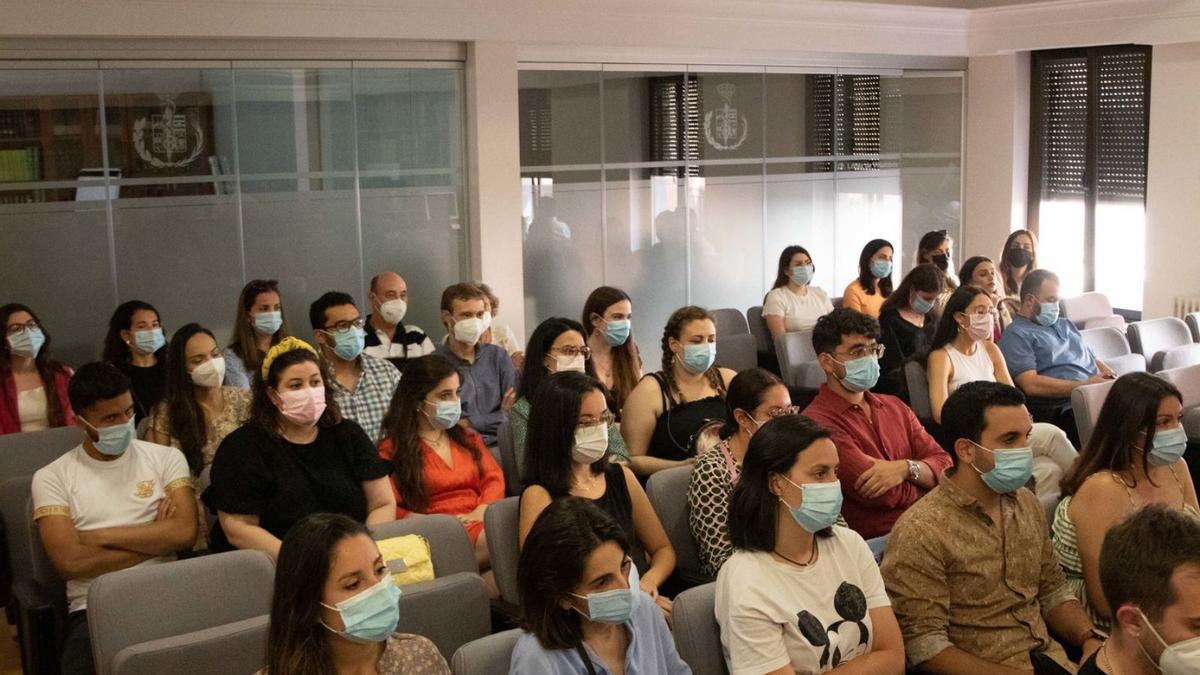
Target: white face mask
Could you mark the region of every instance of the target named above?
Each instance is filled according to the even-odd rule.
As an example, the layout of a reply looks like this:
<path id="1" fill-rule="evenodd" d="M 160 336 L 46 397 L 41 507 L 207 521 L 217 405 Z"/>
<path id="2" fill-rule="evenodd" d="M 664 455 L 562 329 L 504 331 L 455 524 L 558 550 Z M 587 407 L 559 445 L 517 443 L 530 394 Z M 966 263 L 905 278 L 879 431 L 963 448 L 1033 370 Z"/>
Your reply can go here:
<path id="1" fill-rule="evenodd" d="M 226 368 L 224 357 L 215 357 L 198 366 L 190 373 L 190 377 L 193 383 L 198 386 L 211 388 L 222 386 Z"/>
<path id="2" fill-rule="evenodd" d="M 554 372 L 564 372 L 568 371 L 585 372 L 585 359 L 582 353 L 573 356 L 557 355 L 554 356 Z"/>
<path id="3" fill-rule="evenodd" d="M 490 311 L 486 311 L 482 319 L 481 320 L 483 324 L 483 328 L 481 332 L 485 332 L 492 326 L 493 320 L 492 315 Z"/>
<path id="4" fill-rule="evenodd" d="M 395 325 L 401 322 L 406 315 L 407 309 L 407 302 L 402 299 L 396 299 L 381 303 L 379 310 L 382 317 L 386 323 Z"/>
<path id="5" fill-rule="evenodd" d="M 476 318 L 470 318 L 459 321 L 454 324 L 453 330 L 454 338 L 458 341 L 470 345 L 474 345 L 479 342 L 480 337 L 487 329 L 483 320 Z"/>
<path id="6" fill-rule="evenodd" d="M 1164 675 L 1193 675 L 1200 672 L 1200 636 L 1188 639 L 1168 645 L 1139 608 L 1138 613 L 1155 638 L 1165 647 L 1158 661 L 1157 666 Z"/>
<path id="7" fill-rule="evenodd" d="M 572 460 L 582 464 L 591 464 L 599 460 L 606 454 L 608 447 L 608 424 L 600 423 L 590 426 L 576 429 L 574 437 L 574 445 L 572 451 Z"/>

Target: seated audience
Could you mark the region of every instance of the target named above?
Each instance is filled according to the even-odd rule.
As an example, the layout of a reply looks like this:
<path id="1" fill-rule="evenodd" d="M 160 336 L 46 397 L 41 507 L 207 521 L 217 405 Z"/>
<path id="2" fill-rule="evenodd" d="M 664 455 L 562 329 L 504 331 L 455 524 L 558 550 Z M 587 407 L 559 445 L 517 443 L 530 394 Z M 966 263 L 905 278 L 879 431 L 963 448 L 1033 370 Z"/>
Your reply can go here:
<path id="1" fill-rule="evenodd" d="M 914 258 L 914 266 L 930 264 L 936 267 L 942 278 L 942 285 L 943 289 L 935 302 L 934 308 L 939 316 L 943 306 L 951 293 L 959 287 L 960 283 L 959 278 L 955 276 L 952 249 L 953 241 L 945 229 L 925 233 L 919 241 Z"/>
<path id="2" fill-rule="evenodd" d="M 1056 275 L 1046 270 L 1035 270 L 1024 277 L 1020 293 L 1021 304 L 1019 313 L 1009 328 L 1004 331 L 999 346 L 1006 360 L 1013 382 L 1028 396 L 1028 406 L 1035 421 L 1052 423 L 1066 431 L 1073 444 L 1079 446 L 1078 437 L 1070 401 L 1071 392 L 1078 386 L 1101 382 L 1115 377 L 1114 372 L 1095 356 L 1072 321 L 1059 316 L 1059 282 Z"/>
<path id="3" fill-rule="evenodd" d="M 1123 518 L 1145 504 L 1160 503 L 1200 519 L 1195 488 L 1183 455 L 1188 441 L 1181 424 L 1183 410 L 1181 393 L 1170 383 L 1154 375 L 1138 371 L 1121 377 L 1114 383 L 1102 407 L 1092 437 L 1062 484 L 1064 496 L 1056 510 L 1053 526 L 1055 548 L 1069 586 L 1098 628 L 1109 629 L 1113 611 L 1103 595 L 1100 573 L 1100 550 L 1106 533 Z"/>
<path id="4" fill-rule="evenodd" d="M 675 555 L 661 523 L 640 484 L 632 472 L 621 464 L 610 464 L 606 458 L 607 441 L 613 417 L 607 409 L 602 385 L 589 375 L 571 372 L 547 377 L 535 396 L 529 436 L 530 442 L 525 481 L 527 486 L 520 498 L 519 540 L 523 544 L 538 517 L 551 502 L 569 496 L 591 500 L 622 527 L 629 545 L 628 551 L 640 573 L 640 588 L 658 600 L 658 587 L 673 573 Z M 664 609 L 669 611 L 670 603 L 662 598 Z"/>
<path id="5" fill-rule="evenodd" d="M 87 618 L 87 594 L 93 578 L 109 572 L 173 560 L 177 552 L 193 546 L 197 536 L 196 501 L 186 461 L 178 450 L 135 439 L 134 405 L 129 378 L 109 363 L 93 363 L 82 366 L 69 383 L 68 393 L 76 424 L 84 433 L 84 442 L 33 475 L 32 484 L 33 515 L 45 553 L 66 583 L 68 611 L 61 649 L 61 672 L 65 675 L 89 675 L 95 671 Z"/>
<path id="6" fill-rule="evenodd" d="M 1079 675 L 1182 675 L 1200 672 L 1200 520 L 1163 505 L 1146 505 L 1111 528 L 1104 538 L 1100 555 L 1100 579 L 1104 597 L 1115 610 L 1112 634 L 1103 647 L 1080 666 Z"/>
<path id="7" fill-rule="evenodd" d="M 0 306 L 0 318 L 5 328 L 5 340 L 0 345 L 0 435 L 13 433 L 37 431 L 74 424 L 74 417 L 67 394 L 72 371 L 66 365 L 51 358 L 51 337 L 29 307 L 16 303 Z"/>
<path id="8" fill-rule="evenodd" d="M 1002 330 L 1012 323 L 1012 318 L 1009 303 L 1003 302 L 1005 298 L 1002 284 L 997 276 L 996 267 L 989 258 L 982 256 L 974 256 L 965 261 L 959 273 L 959 277 L 964 286 L 969 286 L 985 291 L 993 305 L 998 320 L 994 322 L 991 339 L 995 342 L 999 341 Z"/>
<path id="9" fill-rule="evenodd" d="M 247 389 L 252 387 L 254 374 L 259 370 L 263 357 L 270 348 L 289 335 L 277 281 L 256 279 L 246 284 L 239 295 L 237 309 L 234 320 L 232 341 L 221 353 L 226 362 L 225 385 Z"/>
<path id="10" fill-rule="evenodd" d="M 506 351 L 512 360 L 515 369 L 520 370 L 524 364 L 523 338 L 519 336 L 506 325 L 495 323 L 495 319 L 499 312 L 500 300 L 491 288 L 486 283 L 479 282 L 475 283 L 485 295 L 485 307 L 487 311 L 486 321 L 488 325 L 479 342 L 497 345 Z"/>
<path id="11" fill-rule="evenodd" d="M 487 447 L 496 445 L 498 428 L 515 402 L 516 371 L 508 354 L 499 346 L 482 342 L 480 338 L 490 325 L 491 316 L 486 307 L 487 300 L 483 291 L 473 284 L 461 283 L 445 288 L 441 300 L 441 317 L 448 334 L 446 342 L 437 348 L 437 352 L 448 358 L 460 372 L 461 384 L 462 418 L 481 435 Z"/>
<path id="12" fill-rule="evenodd" d="M 698 453 L 702 429 L 711 423 L 725 419 L 725 396 L 728 384 L 737 373 L 715 366 L 716 344 L 716 327 L 712 316 L 700 307 L 688 306 L 674 312 L 665 326 L 662 341 L 662 370 L 642 379 L 632 392 L 622 411 L 622 431 L 630 451 L 630 467 L 642 478 L 661 470 L 693 462 Z"/>
<path id="13" fill-rule="evenodd" d="M 603 286 L 592 291 L 585 302 L 582 314 L 582 324 L 588 332 L 587 345 L 591 351 L 591 362 L 596 376 L 607 388 L 618 412 L 642 376 L 642 361 L 632 333 L 632 307 L 630 298 L 625 292 L 613 287 Z"/>
<path id="14" fill-rule="evenodd" d="M 796 332 L 811 329 L 818 318 L 832 311 L 833 306 L 827 293 L 819 287 L 810 285 L 815 273 L 815 266 L 809 253 L 804 247 L 792 245 L 785 248 L 779 259 L 776 279 L 773 286 L 764 299 L 762 309 L 762 315 L 772 336 L 777 338 L 788 332 Z"/>
<path id="15" fill-rule="evenodd" d="M 310 320 L 313 330 L 313 341 L 333 377 L 329 383 L 343 418 L 356 422 L 374 443 L 382 437 L 382 423 L 400 378 L 400 371 L 388 361 L 363 354 L 365 339 L 364 321 L 349 294 L 332 291 L 322 295 L 310 306 Z"/>
<path id="16" fill-rule="evenodd" d="M 526 358 L 517 389 L 517 401 L 509 413 L 507 424 L 513 440 L 513 448 L 519 474 L 525 476 L 528 453 L 526 440 L 533 399 L 542 384 L 552 373 L 570 371 L 583 372 L 591 376 L 595 376 L 589 347 L 585 343 L 583 327 L 570 319 L 552 317 L 542 322 L 533 333 L 526 351 Z M 614 433 L 608 436 L 607 454 L 614 460 L 626 463 L 630 458 L 622 436 L 614 428 Z M 610 407 L 616 403 L 609 402 Z"/>
<path id="17" fill-rule="evenodd" d="M 1024 229 L 1013 231 L 1007 238 L 1002 251 L 999 266 L 999 274 L 1005 295 L 1015 301 L 1016 307 L 1020 307 L 1021 301 L 1019 293 L 1025 277 L 1028 273 L 1038 269 L 1037 256 L 1037 236 L 1032 232 Z"/>
<path id="18" fill-rule="evenodd" d="M 749 443 L 755 432 L 769 420 L 783 415 L 798 414 L 799 409 L 792 404 L 788 389 L 776 376 L 762 369 L 750 369 L 739 374 L 732 380 L 726 400 L 727 412 L 724 425 L 720 431 L 721 443 L 700 456 L 691 475 L 688 492 L 690 530 L 697 544 L 702 573 L 713 578 L 733 551 L 728 530 L 729 498 L 741 472 Z"/>
<path id="19" fill-rule="evenodd" d="M 843 306 L 866 314 L 873 317 L 878 317 L 884 301 L 892 292 L 893 248 L 889 241 L 876 239 L 867 243 L 861 252 L 858 268 L 858 277 L 847 286 L 843 294 Z"/>
<path id="20" fill-rule="evenodd" d="M 662 613 L 649 596 L 639 589 L 638 571 L 630 556 L 630 545 L 623 528 L 591 500 L 567 496 L 549 504 L 535 522 L 522 548 L 518 570 L 518 586 L 521 603 L 521 635 L 512 654 L 509 674 L 577 675 L 581 673 L 640 673 L 660 675 L 688 675 L 692 671 L 676 652 L 675 642 Z"/>
<path id="21" fill-rule="evenodd" d="M 460 380 L 458 372 L 446 358 L 434 354 L 411 360 L 393 398 L 384 423 L 384 438 L 379 447 L 379 455 L 393 466 L 392 488 L 395 499 L 395 516 L 398 520 L 414 512 L 453 515 L 462 522 L 474 546 L 482 570 L 488 569 L 488 552 L 483 531 L 483 517 L 488 506 L 504 497 L 503 471 L 484 445 L 479 433 L 460 423 L 462 403 L 459 397 Z"/>
<path id="22" fill-rule="evenodd" d="M 111 316 L 103 350 L 103 360 L 117 366 L 131 380 L 135 411 L 135 423 L 139 422 L 157 406 L 165 394 L 166 379 L 165 346 L 166 342 L 157 310 L 149 304 L 141 301 L 133 300 L 120 304 Z"/>
<path id="23" fill-rule="evenodd" d="M 400 592 L 369 530 L 363 524 L 339 514 L 313 514 L 296 523 L 283 540 L 276 569 L 267 642 L 267 666 L 257 674 L 377 673 L 381 675 L 449 675 L 450 671 L 436 646 L 425 637 L 397 632 Z"/>
<path id="24" fill-rule="evenodd" d="M 841 308 L 820 319 L 814 329 L 813 345 L 827 379 L 803 413 L 829 431 L 839 454 L 839 474 L 847 499 L 842 513 L 850 526 L 866 539 L 886 535 L 898 517 L 937 483 L 942 471 L 951 464 L 951 459 L 925 430 L 912 411 L 897 397 L 869 392 L 879 377 L 879 357 L 884 350 L 877 342 L 879 331 L 876 319 L 851 309 Z"/>
<path id="25" fill-rule="evenodd" d="M 896 395 L 907 400 L 907 388 L 905 384 L 904 367 L 908 360 L 927 350 L 935 329 L 938 315 L 935 308 L 942 294 L 944 276 L 940 270 L 930 264 L 922 264 L 912 269 L 903 279 L 900 285 L 885 301 L 879 314 L 880 342 L 885 349 L 880 359 L 880 382 L 871 390 L 877 393 Z"/>
<path id="26" fill-rule="evenodd" d="M 396 519 L 395 501 L 387 480 L 392 467 L 379 458 L 373 443 L 359 425 L 342 417 L 333 393 L 325 386 L 331 377 L 313 347 L 291 336 L 270 349 L 262 362 L 247 423 L 225 437 L 218 449 L 211 468 L 211 482 L 202 499 L 219 517 L 210 537 L 210 549 L 260 549 L 277 558 L 281 540 L 292 525 L 311 513 L 339 513 L 371 525 Z"/>
<path id="27" fill-rule="evenodd" d="M 966 383 L 946 400 L 942 423 L 952 444 L 955 468 L 948 470 L 939 485 L 904 514 L 893 528 L 881 570 L 903 632 L 909 665 L 925 672 L 971 675 L 1033 672 L 1040 674 L 1072 673 L 1076 669 L 1050 631 L 1089 655 L 1100 645 L 1095 628 L 1069 590 L 1050 541 L 1044 508 L 1025 486 L 1032 474 L 1032 452 L 1027 445 L 1031 424 L 1022 393 L 1010 386 L 991 382 Z"/>
<path id="28" fill-rule="evenodd" d="M 846 672 L 900 675 L 904 672 L 904 650 L 901 634 L 874 557 L 861 535 L 836 524 L 842 500 L 837 474 L 838 452 L 826 431 L 805 417 L 786 415 L 766 422 L 751 439 L 742 476 L 734 489 L 730 505 L 730 535 L 736 550 L 723 566 L 717 580 L 715 608 L 726 660 L 731 673 L 799 673 Z"/>
<path id="29" fill-rule="evenodd" d="M 927 358 L 927 379 L 934 422 L 940 423 L 943 406 L 949 395 L 967 382 L 986 381 L 1013 385 L 1003 354 L 988 336 L 995 321 L 991 297 L 978 288 L 968 285 L 959 288 L 950 298 L 939 322 Z M 1038 497 L 1056 498 L 1060 492 L 1060 481 L 1075 460 L 1077 453 L 1064 431 L 1051 424 L 1034 422 L 1030 442 L 1034 456 L 1033 472 Z"/>
<path id="30" fill-rule="evenodd" d="M 434 352 L 433 342 L 420 327 L 403 323 L 408 307 L 408 291 L 406 281 L 398 274 L 389 271 L 378 274 L 371 279 L 368 297 L 371 305 L 372 313 L 366 318 L 369 328 L 366 332 L 364 353 L 371 357 L 389 360 L 402 371 L 410 358 L 417 358 Z"/>

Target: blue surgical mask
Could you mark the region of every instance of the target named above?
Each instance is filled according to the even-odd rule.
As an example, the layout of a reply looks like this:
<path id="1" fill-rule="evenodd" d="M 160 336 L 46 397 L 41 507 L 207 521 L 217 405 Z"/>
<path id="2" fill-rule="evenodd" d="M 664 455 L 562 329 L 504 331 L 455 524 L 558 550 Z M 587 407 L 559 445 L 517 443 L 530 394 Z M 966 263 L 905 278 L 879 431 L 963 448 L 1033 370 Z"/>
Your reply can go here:
<path id="1" fill-rule="evenodd" d="M 685 368 L 690 372 L 696 374 L 704 373 L 710 369 L 715 362 L 716 352 L 716 344 L 707 342 L 702 344 L 690 344 L 684 346 L 684 353 L 682 361 Z"/>
<path id="2" fill-rule="evenodd" d="M 615 347 L 622 346 L 627 340 L 631 331 L 631 322 L 628 318 L 624 320 L 619 320 L 607 321 L 604 336 L 609 345 Z"/>
<path id="3" fill-rule="evenodd" d="M 101 454 L 112 457 L 117 457 L 124 454 L 135 437 L 136 429 L 134 418 L 130 418 L 127 423 L 97 428 L 80 418 L 87 426 L 97 433 L 98 438 L 92 443 Z"/>
<path id="4" fill-rule="evenodd" d="M 1057 322 L 1059 317 L 1060 307 L 1057 302 L 1045 302 L 1039 304 L 1039 311 L 1036 317 L 1037 322 L 1042 325 L 1048 327 L 1052 326 Z"/>
<path id="5" fill-rule="evenodd" d="M 1003 494 L 1011 493 L 1026 485 L 1032 475 L 1033 465 L 1033 457 L 1031 448 L 1027 447 L 1006 449 L 989 449 L 976 443 L 972 442 L 976 447 L 992 453 L 994 458 L 994 468 L 987 472 L 982 472 L 974 464 L 970 465 L 980 474 L 985 484 L 996 493 Z"/>
<path id="6" fill-rule="evenodd" d="M 839 378 L 845 389 L 854 392 L 862 392 L 872 389 L 877 383 L 880 376 L 880 367 L 878 357 L 872 354 L 843 363 L 834 359 L 834 361 L 844 366 L 846 371 L 845 377 Z"/>
<path id="7" fill-rule="evenodd" d="M 347 361 L 351 361 L 357 358 L 362 352 L 365 346 L 365 329 L 352 326 L 345 330 L 332 332 L 335 343 L 333 349 L 334 353 L 340 358 Z"/>
<path id="8" fill-rule="evenodd" d="M 780 475 L 784 480 L 802 491 L 802 504 L 794 508 L 779 496 L 779 500 L 788 507 L 793 518 L 802 528 L 811 533 L 815 533 L 827 529 L 835 524 L 841 512 L 843 497 L 840 482 L 796 484 L 785 476 Z"/>
<path id="9" fill-rule="evenodd" d="M 809 284 L 813 278 L 814 268 L 812 265 L 798 265 L 791 268 L 791 280 L 798 285 L 803 286 Z"/>
<path id="10" fill-rule="evenodd" d="M 916 295 L 910 304 L 913 311 L 922 315 L 926 314 L 932 310 L 935 304 L 919 295 Z"/>
<path id="11" fill-rule="evenodd" d="M 10 352 L 21 357 L 36 358 L 45 342 L 44 332 L 37 328 L 26 328 L 18 332 L 7 336 Z"/>
<path id="12" fill-rule="evenodd" d="M 322 622 L 326 628 L 351 641 L 361 643 L 375 643 L 385 641 L 395 632 L 399 618 L 398 603 L 402 592 L 389 573 L 379 583 L 352 597 L 340 602 L 334 607 L 321 603 L 324 607 L 338 612 L 344 625 L 344 631 L 336 631 Z"/>
<path id="13" fill-rule="evenodd" d="M 1181 425 L 1165 431 L 1158 431 L 1154 433 L 1149 459 L 1150 463 L 1157 466 L 1173 465 L 1182 457 L 1186 449 L 1187 441 L 1187 434 Z"/>
<path id="14" fill-rule="evenodd" d="M 621 624 L 629 621 L 636 603 L 636 594 L 640 583 L 636 566 L 630 562 L 629 587 L 589 594 L 582 596 L 571 592 L 574 597 L 586 600 L 587 604 L 587 613 L 575 609 L 594 622 L 613 624 Z"/>
<path id="15" fill-rule="evenodd" d="M 884 279 L 891 276 L 893 268 L 892 261 L 876 260 L 871 262 L 871 273 L 878 279 Z"/>
<path id="16" fill-rule="evenodd" d="M 165 338 L 161 328 L 155 328 L 148 330 L 135 331 L 135 344 L 138 350 L 144 354 L 152 354 L 156 352 L 165 345 Z"/>
<path id="17" fill-rule="evenodd" d="M 254 326 L 257 332 L 263 335 L 274 335 L 282 327 L 282 313 L 279 311 L 268 311 L 264 312 L 260 312 L 254 315 Z"/>
<path id="18" fill-rule="evenodd" d="M 440 401 L 435 403 L 426 401 L 426 403 L 435 407 L 435 415 L 430 415 L 422 409 L 422 413 L 426 415 L 433 427 L 440 430 L 450 429 L 458 423 L 461 417 L 461 400 L 452 400 L 450 401 Z"/>

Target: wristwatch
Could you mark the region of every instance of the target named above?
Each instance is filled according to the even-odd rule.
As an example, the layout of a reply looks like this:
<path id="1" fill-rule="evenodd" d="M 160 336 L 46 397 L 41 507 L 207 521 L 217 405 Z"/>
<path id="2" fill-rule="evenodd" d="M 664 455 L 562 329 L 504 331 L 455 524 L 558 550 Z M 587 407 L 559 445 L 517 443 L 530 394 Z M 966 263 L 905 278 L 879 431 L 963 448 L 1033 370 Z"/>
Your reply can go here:
<path id="1" fill-rule="evenodd" d="M 921 464 L 912 460 L 906 460 L 908 468 L 909 480 L 914 481 L 919 480 L 921 473 Z"/>

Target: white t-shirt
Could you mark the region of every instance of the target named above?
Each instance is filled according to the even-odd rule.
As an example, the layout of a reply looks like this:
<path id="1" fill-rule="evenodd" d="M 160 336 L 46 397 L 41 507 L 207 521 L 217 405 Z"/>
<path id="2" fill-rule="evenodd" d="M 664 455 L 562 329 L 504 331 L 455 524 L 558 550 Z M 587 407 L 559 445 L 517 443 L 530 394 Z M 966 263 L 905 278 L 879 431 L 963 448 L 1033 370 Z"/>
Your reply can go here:
<path id="1" fill-rule="evenodd" d="M 834 308 L 826 292 L 821 288 L 810 285 L 806 296 L 801 296 L 791 291 L 785 286 L 773 289 L 765 296 L 762 312 L 763 316 L 782 316 L 785 321 L 785 332 L 795 332 L 811 329 L 820 317 L 830 313 Z"/>
<path id="2" fill-rule="evenodd" d="M 192 481 L 187 463 L 180 450 L 135 439 L 125 453 L 113 461 L 103 462 L 89 457 L 81 444 L 34 474 L 32 484 L 33 520 L 52 515 L 68 515 L 79 532 L 109 527 L 135 525 L 155 521 L 159 499 L 180 487 L 192 487 Z M 87 593 L 92 578 L 67 580 L 66 587 L 69 609 L 72 613 L 86 608 Z M 174 560 L 174 555 L 149 559 L 139 565 L 157 564 Z"/>
<path id="3" fill-rule="evenodd" d="M 861 536 L 847 528 L 833 526 L 833 537 L 818 537 L 818 561 L 808 569 L 775 560 L 769 552 L 736 551 L 718 573 L 715 604 L 725 658 L 732 675 L 759 674 L 790 665 L 799 675 L 825 672 L 872 650 L 874 634 L 869 609 L 891 606 L 875 558 Z"/>

